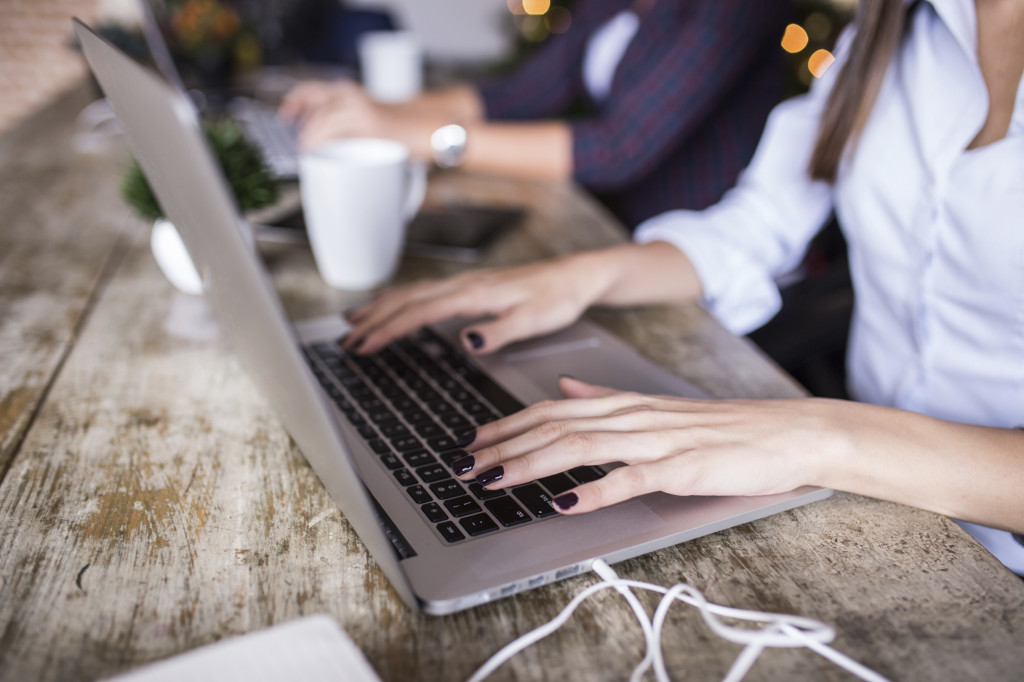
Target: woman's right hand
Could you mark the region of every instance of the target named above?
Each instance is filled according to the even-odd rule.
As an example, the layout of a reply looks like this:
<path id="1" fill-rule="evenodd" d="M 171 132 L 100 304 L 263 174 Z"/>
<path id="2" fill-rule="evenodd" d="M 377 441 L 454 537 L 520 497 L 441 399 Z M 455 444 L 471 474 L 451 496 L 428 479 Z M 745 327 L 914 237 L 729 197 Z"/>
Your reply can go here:
<path id="1" fill-rule="evenodd" d="M 369 303 L 350 312 L 347 317 L 353 327 L 342 346 L 358 353 L 371 353 L 379 350 L 392 341 L 429 324 L 456 317 L 489 318 L 469 325 L 460 335 L 467 350 L 474 353 L 489 353 L 515 341 L 562 329 L 577 320 L 587 308 L 603 294 L 609 284 L 606 270 L 598 265 L 599 252 L 509 268 L 473 271 L 438 280 L 430 280 L 387 291 Z"/>

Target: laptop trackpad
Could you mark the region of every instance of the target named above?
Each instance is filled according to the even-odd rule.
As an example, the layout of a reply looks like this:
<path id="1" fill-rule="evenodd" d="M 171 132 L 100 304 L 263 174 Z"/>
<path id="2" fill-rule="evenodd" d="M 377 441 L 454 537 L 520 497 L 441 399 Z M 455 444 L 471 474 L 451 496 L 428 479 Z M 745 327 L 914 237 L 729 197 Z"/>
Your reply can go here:
<path id="1" fill-rule="evenodd" d="M 558 378 L 562 373 L 590 383 L 623 390 L 698 398 L 708 398 L 707 393 L 642 356 L 632 347 L 601 329 L 588 324 L 575 326 L 552 336 L 513 344 L 500 354 L 502 359 L 524 374 L 546 394 L 551 397 L 561 397 L 557 385 Z"/>

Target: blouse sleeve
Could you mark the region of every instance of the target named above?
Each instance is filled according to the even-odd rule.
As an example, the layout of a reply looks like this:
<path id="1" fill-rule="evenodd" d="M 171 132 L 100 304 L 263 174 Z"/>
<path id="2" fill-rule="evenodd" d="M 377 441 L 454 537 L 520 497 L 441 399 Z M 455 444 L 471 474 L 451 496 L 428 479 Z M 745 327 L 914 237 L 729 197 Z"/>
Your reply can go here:
<path id="1" fill-rule="evenodd" d="M 571 122 L 573 134 L 574 177 L 579 183 L 595 191 L 615 191 L 645 176 L 710 116 L 729 93 L 733 92 L 750 68 L 752 61 L 763 53 L 766 41 L 778 33 L 786 13 L 786 3 L 742 0 L 706 0 L 693 9 L 679 13 L 673 26 L 658 25 L 662 17 L 651 16 L 641 25 L 615 75 L 609 98 L 598 113 Z"/>
<path id="2" fill-rule="evenodd" d="M 762 325 L 778 311 L 782 301 L 774 278 L 795 268 L 810 242 L 832 210 L 833 192 L 829 183 L 811 180 L 807 171 L 824 106 L 840 66 L 841 57 L 808 94 L 781 103 L 771 113 L 755 155 L 734 189 L 727 192 L 719 203 L 702 211 L 673 211 L 656 216 L 640 225 L 634 237 L 637 242 L 667 241 L 681 249 L 693 264 L 703 288 L 703 306 L 733 333 L 744 334 Z M 837 53 L 843 53 L 850 32 L 841 37 Z"/>

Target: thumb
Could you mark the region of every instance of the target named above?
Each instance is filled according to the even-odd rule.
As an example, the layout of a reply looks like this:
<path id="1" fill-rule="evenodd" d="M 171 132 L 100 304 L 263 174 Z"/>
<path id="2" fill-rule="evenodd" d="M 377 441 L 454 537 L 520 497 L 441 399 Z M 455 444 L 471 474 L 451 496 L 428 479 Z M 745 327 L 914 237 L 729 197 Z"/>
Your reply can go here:
<path id="1" fill-rule="evenodd" d="M 559 379 L 559 387 L 564 396 L 568 398 L 596 398 L 614 395 L 621 392 L 615 389 L 587 383 L 568 375 L 562 375 Z"/>

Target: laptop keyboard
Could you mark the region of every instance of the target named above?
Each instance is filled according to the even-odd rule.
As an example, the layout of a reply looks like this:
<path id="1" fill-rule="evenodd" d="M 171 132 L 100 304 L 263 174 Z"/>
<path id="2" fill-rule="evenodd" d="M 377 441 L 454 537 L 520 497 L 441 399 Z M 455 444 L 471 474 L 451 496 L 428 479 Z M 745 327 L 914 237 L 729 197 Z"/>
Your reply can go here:
<path id="1" fill-rule="evenodd" d="M 274 109 L 247 101 L 246 104 L 232 106 L 232 115 L 242 126 L 248 139 L 261 149 L 268 164 L 275 175 L 282 178 L 292 178 L 298 176 L 297 129 L 279 117 Z"/>
<path id="2" fill-rule="evenodd" d="M 425 328 L 368 357 L 348 354 L 332 343 L 318 343 L 302 350 L 322 387 L 376 455 L 409 500 L 445 541 L 454 543 L 555 516 L 550 500 L 567 490 L 605 475 L 599 468 L 586 466 L 503 490 L 487 490 L 476 483 L 459 482 L 452 474 L 450 463 L 468 454 L 454 445 L 458 435 L 522 409 L 522 404 L 468 361 L 463 353 L 431 330 Z"/>

